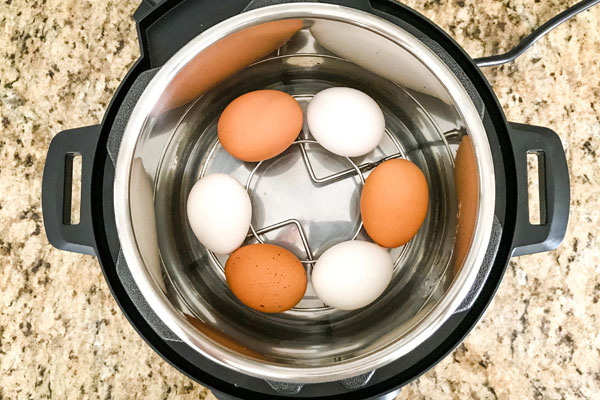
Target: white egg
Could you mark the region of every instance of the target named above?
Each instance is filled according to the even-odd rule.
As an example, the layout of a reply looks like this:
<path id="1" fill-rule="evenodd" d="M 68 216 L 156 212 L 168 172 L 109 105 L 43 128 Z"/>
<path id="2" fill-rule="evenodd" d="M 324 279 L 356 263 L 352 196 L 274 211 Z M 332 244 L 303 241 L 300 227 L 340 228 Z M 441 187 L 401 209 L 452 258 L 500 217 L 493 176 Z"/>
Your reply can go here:
<path id="1" fill-rule="evenodd" d="M 250 198 L 242 185 L 236 179 L 224 174 L 212 174 L 204 177 L 194 184 L 188 197 L 187 212 L 189 223 L 197 239 L 207 248 L 218 254 L 228 254 L 240 247 L 246 238 L 250 225 L 252 210 Z"/>
<path id="2" fill-rule="evenodd" d="M 382 294 L 391 281 L 393 269 L 393 262 L 389 253 L 384 249 L 376 244 L 364 241 L 355 240 L 340 243 L 325 251 L 319 258 L 312 271 L 312 285 L 317 295 L 325 304 L 341 310 L 354 310 L 370 304 Z"/>
<path id="3" fill-rule="evenodd" d="M 385 132 L 385 120 L 382 110 L 374 100 L 366 94 L 358 90 L 344 87 L 336 87 L 326 89 L 316 94 L 307 106 L 307 124 L 312 135 L 324 148 L 337 155 L 349 157 L 356 157 L 364 155 L 375 149 L 381 141 Z"/>

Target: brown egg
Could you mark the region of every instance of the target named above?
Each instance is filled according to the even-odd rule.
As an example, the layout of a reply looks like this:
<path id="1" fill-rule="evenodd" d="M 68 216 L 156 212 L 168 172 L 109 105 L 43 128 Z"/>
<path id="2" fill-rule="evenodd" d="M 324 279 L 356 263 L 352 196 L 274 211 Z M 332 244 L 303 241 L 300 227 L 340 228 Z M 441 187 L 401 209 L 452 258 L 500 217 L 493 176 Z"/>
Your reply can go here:
<path id="1" fill-rule="evenodd" d="M 456 192 L 458 200 L 458 221 L 455 241 L 454 262 L 454 273 L 458 272 L 469 250 L 476 222 L 478 207 L 479 196 L 478 173 L 475 154 L 470 140 L 468 136 L 464 136 L 461 141 L 455 159 L 455 168 L 454 173 Z"/>
<path id="2" fill-rule="evenodd" d="M 417 232 L 425 219 L 428 207 L 428 186 L 424 174 L 415 164 L 407 160 L 393 159 L 385 162 L 375 168 L 365 181 L 361 196 L 361 213 L 364 226 L 368 234 L 375 242 L 384 247 L 393 248 L 407 243 Z"/>
<path id="3" fill-rule="evenodd" d="M 225 272 L 228 285 L 236 297 L 247 306 L 259 311 L 269 313 L 283 312 L 295 306 L 303 298 L 307 285 L 306 274 L 301 262 L 293 253 L 279 246 L 268 244 L 252 244 L 240 248 L 232 253 L 226 263 Z"/>
<path id="4" fill-rule="evenodd" d="M 233 156 L 244 161 L 256 162 L 271 158 L 281 153 L 291 145 L 298 135 L 302 127 L 303 121 L 303 113 L 299 104 L 293 97 L 286 93 L 274 90 L 260 90 L 247 93 L 237 98 L 227 106 L 221 115 L 218 124 L 218 137 L 224 148 Z"/>

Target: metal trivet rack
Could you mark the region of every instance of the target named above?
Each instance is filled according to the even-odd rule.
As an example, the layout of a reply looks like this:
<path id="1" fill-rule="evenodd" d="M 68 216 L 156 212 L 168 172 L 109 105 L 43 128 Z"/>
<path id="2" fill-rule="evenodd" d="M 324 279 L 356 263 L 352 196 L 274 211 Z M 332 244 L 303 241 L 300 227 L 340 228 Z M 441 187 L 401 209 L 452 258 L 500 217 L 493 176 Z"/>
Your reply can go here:
<path id="1" fill-rule="evenodd" d="M 358 166 L 350 157 L 344 157 L 351 166 L 350 168 L 324 177 L 317 177 L 310 160 L 306 145 L 320 145 L 316 140 L 301 138 L 293 142 L 292 145 L 299 147 L 305 165 L 311 179 L 315 183 L 322 185 L 329 184 L 349 177 L 358 176 L 361 187 L 365 181 L 364 173 L 369 171 L 387 160 L 398 158 L 406 158 L 400 145 L 395 137 L 386 129 L 385 134 L 393 143 L 397 151 L 393 154 L 384 157 L 376 161 L 363 163 Z M 298 219 L 292 218 L 272 224 L 268 226 L 257 229 L 250 223 L 250 232 L 246 239 L 254 237 L 259 243 L 265 243 L 261 235 L 265 234 L 289 225 L 292 225 L 296 227 L 306 254 L 306 258 L 299 260 L 304 264 L 310 266 L 317 262 L 311 249 L 304 230 L 301 223 Z M 250 195 L 250 186 L 254 177 L 265 161 L 272 161 L 273 159 L 259 161 L 251 171 L 245 183 L 245 189 Z M 207 250 L 212 260 L 224 271 L 224 267 L 214 252 Z M 357 238 L 363 226 L 362 220 L 350 240 L 353 240 Z M 214 145 L 220 145 L 218 141 Z"/>

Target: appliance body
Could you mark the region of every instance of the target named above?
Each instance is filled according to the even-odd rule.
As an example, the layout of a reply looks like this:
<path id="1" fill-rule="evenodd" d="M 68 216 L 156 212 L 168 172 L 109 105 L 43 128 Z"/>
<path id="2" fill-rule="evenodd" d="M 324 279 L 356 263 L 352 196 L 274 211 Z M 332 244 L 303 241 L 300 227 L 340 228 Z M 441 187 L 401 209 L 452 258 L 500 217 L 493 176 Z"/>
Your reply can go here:
<path id="1" fill-rule="evenodd" d="M 156 4 L 143 3 L 134 16 L 137 22 L 141 56 L 129 72 L 116 92 L 101 124 L 62 132 L 51 143 L 44 173 L 42 198 L 45 227 L 50 242 L 58 248 L 97 256 L 114 297 L 138 333 L 164 358 L 182 372 L 212 389 L 220 399 L 244 398 L 383 398 L 394 395 L 399 388 L 433 366 L 459 344 L 481 317 L 496 291 L 510 257 L 553 249 L 560 243 L 566 229 L 569 203 L 569 182 L 564 152 L 556 134 L 544 128 L 506 122 L 502 110 L 486 80 L 473 62 L 456 43 L 432 23 L 408 8 L 387 0 L 324 1 L 366 12 L 398 25 L 423 40 L 432 50 L 450 57 L 444 60 L 462 81 L 480 115 L 493 157 L 493 221 L 481 264 L 463 301 L 433 333 L 411 350 L 385 365 L 342 379 L 306 383 L 264 379 L 226 367 L 203 355 L 179 337 L 147 301 L 125 259 L 117 229 L 114 198 L 116 165 L 122 138 L 137 102 L 159 69 L 182 47 L 209 27 L 245 11 L 269 6 L 280 1 L 233 1 L 217 2 L 186 0 L 173 0 Z M 546 219 L 541 225 L 529 225 L 526 157 L 528 153 L 540 154 L 540 185 Z M 79 225 L 68 225 L 70 178 L 68 159 L 71 154 L 82 154 L 82 197 Z"/>

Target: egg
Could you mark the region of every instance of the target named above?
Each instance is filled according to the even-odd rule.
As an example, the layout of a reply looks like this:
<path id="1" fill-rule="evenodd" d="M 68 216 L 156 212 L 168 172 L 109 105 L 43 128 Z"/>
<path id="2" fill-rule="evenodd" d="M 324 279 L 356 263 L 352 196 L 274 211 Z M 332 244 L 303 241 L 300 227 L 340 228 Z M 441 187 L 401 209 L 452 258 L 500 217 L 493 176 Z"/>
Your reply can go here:
<path id="1" fill-rule="evenodd" d="M 356 157 L 364 155 L 375 149 L 382 140 L 385 130 L 385 120 L 383 112 L 377 103 L 366 94 L 356 89 L 344 87 L 335 87 L 326 89 L 316 94 L 310 102 L 307 108 L 307 124 L 310 132 L 317 142 L 332 153 L 342 156 L 351 157 Z"/>
<path id="2" fill-rule="evenodd" d="M 187 205 L 187 213 L 189 225 L 197 238 L 206 248 L 218 254 L 228 254 L 242 245 L 248 233 L 252 212 L 251 201 L 243 186 L 236 179 L 224 174 L 211 174 L 202 178 L 194 184 L 188 196 Z"/>
<path id="3" fill-rule="evenodd" d="M 427 181 L 422 171 L 413 163 L 407 160 L 399 159 L 393 159 L 384 162 L 375 168 L 367 178 L 362 189 L 360 205 L 361 214 L 365 230 L 372 239 L 381 246 L 391 248 L 400 246 L 406 243 L 417 233 L 424 221 L 427 213 L 429 197 Z"/>
<path id="4" fill-rule="evenodd" d="M 315 293 L 325 304 L 341 310 L 353 310 L 366 306 L 378 298 L 385 290 L 391 281 L 393 269 L 393 262 L 389 253 L 378 245 L 370 242 L 356 240 L 339 243 L 325 251 L 319 258 L 313 269 L 311 280 Z"/>
<path id="5" fill-rule="evenodd" d="M 271 313 L 283 312 L 292 308 L 303 298 L 307 285 L 306 273 L 299 259 L 291 252 L 281 247 L 270 244 L 252 244 L 240 248 L 232 253 L 226 262 L 225 269 L 226 280 L 233 294 L 243 303 L 249 307 L 262 312 Z"/>
<path id="6" fill-rule="evenodd" d="M 243 161 L 256 162 L 268 159 L 277 156 L 289 147 L 294 141 L 302 129 L 303 121 L 303 112 L 298 102 L 287 93 L 275 90 L 259 90 L 247 93 L 235 99 L 225 108 L 218 121 L 218 135 L 221 145 L 233 156 Z"/>

